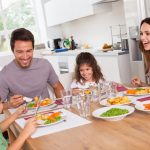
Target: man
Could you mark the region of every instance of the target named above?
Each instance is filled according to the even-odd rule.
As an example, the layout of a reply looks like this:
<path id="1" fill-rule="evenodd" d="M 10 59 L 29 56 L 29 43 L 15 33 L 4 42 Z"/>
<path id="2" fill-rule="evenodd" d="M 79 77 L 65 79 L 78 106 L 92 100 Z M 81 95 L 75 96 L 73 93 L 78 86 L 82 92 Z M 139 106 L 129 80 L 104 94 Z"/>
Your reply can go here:
<path id="1" fill-rule="evenodd" d="M 28 30 L 23 28 L 19 28 L 19 29 L 14 30 L 11 35 L 10 43 L 11 49 L 15 57 L 15 59 L 3 68 L 1 72 L 0 73 L 0 96 L 3 100 L 7 100 L 7 103 L 4 104 L 5 108 L 8 107 L 17 107 L 24 102 L 23 98 L 24 96 L 32 98 L 36 96 L 44 98 L 49 97 L 49 94 L 47 88 L 47 84 L 50 84 L 54 90 L 54 92 L 57 98 L 60 97 L 60 92 L 63 88 L 62 84 L 60 83 L 58 78 L 54 70 L 49 62 L 45 59 L 37 58 L 33 58 L 34 42 L 34 37 L 32 33 Z"/>

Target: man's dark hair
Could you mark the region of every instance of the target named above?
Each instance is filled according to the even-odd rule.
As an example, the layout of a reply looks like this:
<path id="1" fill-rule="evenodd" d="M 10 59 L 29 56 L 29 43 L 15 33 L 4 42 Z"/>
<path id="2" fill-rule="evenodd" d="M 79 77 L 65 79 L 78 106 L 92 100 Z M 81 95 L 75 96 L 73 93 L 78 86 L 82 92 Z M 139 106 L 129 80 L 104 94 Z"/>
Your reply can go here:
<path id="1" fill-rule="evenodd" d="M 15 41 L 19 40 L 24 41 L 31 41 L 32 42 L 33 50 L 34 48 L 34 37 L 32 33 L 28 30 L 24 28 L 21 28 L 17 29 L 12 32 L 10 42 L 11 49 L 14 53 L 14 49 Z"/>

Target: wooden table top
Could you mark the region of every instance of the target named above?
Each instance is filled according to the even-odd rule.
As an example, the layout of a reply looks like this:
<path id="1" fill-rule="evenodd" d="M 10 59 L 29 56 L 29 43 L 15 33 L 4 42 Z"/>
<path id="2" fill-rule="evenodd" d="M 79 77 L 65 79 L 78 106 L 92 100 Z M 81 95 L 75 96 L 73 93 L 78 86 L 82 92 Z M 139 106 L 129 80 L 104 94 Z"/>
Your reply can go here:
<path id="1" fill-rule="evenodd" d="M 135 112 L 127 117 L 120 121 L 103 121 L 105 120 L 95 118 L 91 116 L 90 118 L 88 119 L 92 121 L 92 123 L 59 132 L 43 136 L 38 138 L 33 138 L 35 139 L 30 138 L 26 141 L 25 145 L 25 149 L 30 150 L 112 150 L 110 149 L 115 150 L 115 149 L 122 150 L 149 150 L 150 148 L 150 139 L 149 141 L 150 133 L 150 114 L 135 110 Z M 93 110 L 101 106 L 99 104 L 94 102 L 92 105 Z"/>

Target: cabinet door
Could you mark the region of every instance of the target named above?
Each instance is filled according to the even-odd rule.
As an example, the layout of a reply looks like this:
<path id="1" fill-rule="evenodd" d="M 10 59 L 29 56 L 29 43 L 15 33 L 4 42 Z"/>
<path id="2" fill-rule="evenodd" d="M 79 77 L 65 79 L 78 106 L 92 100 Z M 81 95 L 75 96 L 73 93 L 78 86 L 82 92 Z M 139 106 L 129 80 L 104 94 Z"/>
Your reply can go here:
<path id="1" fill-rule="evenodd" d="M 68 56 L 68 68 L 69 72 L 75 72 L 76 59 L 76 55 L 72 56 Z"/>
<path id="2" fill-rule="evenodd" d="M 109 56 L 111 57 L 108 56 L 104 57 L 106 56 L 99 57 L 101 56 L 95 56 L 96 59 L 101 68 L 101 70 L 103 74 L 105 79 L 109 81 L 121 82 L 120 74 L 119 70 L 118 61 L 118 57 L 113 57 Z"/>
<path id="3" fill-rule="evenodd" d="M 90 4 L 88 0 L 52 0 L 45 3 L 45 12 L 47 24 L 49 26 L 57 25 L 62 23 L 76 19 L 87 16 L 93 14 L 93 8 L 91 4 Z"/>

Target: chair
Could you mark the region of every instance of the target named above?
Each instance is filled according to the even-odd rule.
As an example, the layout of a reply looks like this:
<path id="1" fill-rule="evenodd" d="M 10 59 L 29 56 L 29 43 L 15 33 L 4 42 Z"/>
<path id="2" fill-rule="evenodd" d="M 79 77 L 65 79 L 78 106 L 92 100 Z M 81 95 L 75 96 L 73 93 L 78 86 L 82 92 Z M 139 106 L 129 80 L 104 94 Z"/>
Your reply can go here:
<path id="1" fill-rule="evenodd" d="M 0 68 L 2 68 L 9 63 L 14 59 L 14 55 L 11 53 L 13 52 L 9 53 L 8 54 L 8 55 L 2 53 L 0 57 Z"/>
<path id="2" fill-rule="evenodd" d="M 75 73 L 71 72 L 69 73 L 59 74 L 58 77 L 59 77 L 59 81 L 60 81 L 64 88 L 65 89 L 69 89 L 73 80 L 74 74 Z M 48 90 L 51 98 L 54 99 L 56 98 L 54 92 L 53 88 L 52 87 L 48 85 Z"/>
<path id="3" fill-rule="evenodd" d="M 69 73 L 60 74 L 59 76 L 59 80 L 62 84 L 64 87 L 64 89 L 69 89 L 73 80 L 74 74 L 73 72 L 69 72 Z"/>

